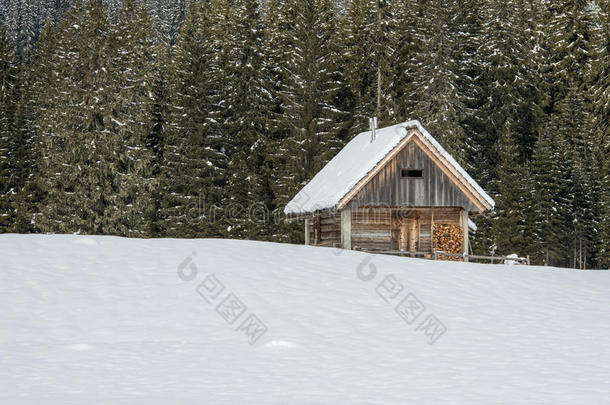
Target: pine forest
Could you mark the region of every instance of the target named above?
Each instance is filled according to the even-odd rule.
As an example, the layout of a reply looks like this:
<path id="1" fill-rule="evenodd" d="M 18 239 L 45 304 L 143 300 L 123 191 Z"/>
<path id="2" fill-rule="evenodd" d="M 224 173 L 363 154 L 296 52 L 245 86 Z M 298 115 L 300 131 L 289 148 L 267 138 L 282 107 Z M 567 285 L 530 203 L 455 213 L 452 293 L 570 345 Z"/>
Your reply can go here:
<path id="1" fill-rule="evenodd" d="M 368 130 L 369 118 L 377 116 L 381 127 L 417 118 L 496 201 L 495 211 L 476 219 L 478 230 L 472 237 L 473 253 L 530 255 L 533 264 L 599 269 L 610 264 L 610 1 L 598 0 L 151 0 L 0 0 L 0 233 L 82 233 L 133 237 L 228 238 L 303 243 L 302 223 L 286 221 L 281 209 L 355 134 Z"/>

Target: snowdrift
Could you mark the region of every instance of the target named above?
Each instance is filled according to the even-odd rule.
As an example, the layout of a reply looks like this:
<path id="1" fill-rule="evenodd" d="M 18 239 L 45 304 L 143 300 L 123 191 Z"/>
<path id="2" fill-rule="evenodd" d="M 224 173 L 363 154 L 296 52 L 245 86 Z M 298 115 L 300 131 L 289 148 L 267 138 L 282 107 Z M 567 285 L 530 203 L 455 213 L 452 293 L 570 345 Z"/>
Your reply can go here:
<path id="1" fill-rule="evenodd" d="M 213 404 L 395 404 L 418 403 L 443 404 L 562 404 L 605 403 L 610 396 L 610 272 L 579 271 L 551 268 L 426 261 L 304 246 L 229 240 L 142 240 L 89 236 L 0 235 L 0 403 L 5 404 Z"/>

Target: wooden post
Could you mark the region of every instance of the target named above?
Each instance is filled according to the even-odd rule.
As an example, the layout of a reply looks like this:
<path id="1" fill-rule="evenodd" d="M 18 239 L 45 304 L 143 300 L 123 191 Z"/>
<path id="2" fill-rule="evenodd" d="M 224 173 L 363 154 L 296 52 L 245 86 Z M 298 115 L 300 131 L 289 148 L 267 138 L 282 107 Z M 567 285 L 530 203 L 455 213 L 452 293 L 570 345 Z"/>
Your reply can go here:
<path id="1" fill-rule="evenodd" d="M 351 250 L 351 231 L 352 213 L 350 208 L 344 208 L 341 212 L 341 243 L 343 248 L 346 249 Z"/>
<path id="2" fill-rule="evenodd" d="M 417 218 L 413 218 L 409 223 L 409 233 L 408 240 L 409 244 L 408 248 L 411 253 L 412 258 L 414 256 L 414 252 L 417 251 L 417 243 L 419 239 L 418 234 L 418 220 Z"/>
<path id="3" fill-rule="evenodd" d="M 408 229 L 407 222 L 404 218 L 403 220 L 402 218 L 400 226 L 399 250 L 402 251 L 407 251 L 408 249 Z"/>
<path id="4" fill-rule="evenodd" d="M 313 245 L 316 246 L 321 242 L 321 219 L 320 215 L 315 215 L 313 221 Z"/>
<path id="5" fill-rule="evenodd" d="M 462 252 L 464 256 L 464 261 L 468 262 L 468 256 L 469 238 L 468 217 L 468 211 L 466 210 L 462 210 L 462 215 L 463 237 L 463 250 Z"/>
<path id="6" fill-rule="evenodd" d="M 309 223 L 309 219 L 305 219 L 304 221 L 305 243 L 305 245 L 309 245 L 310 243 Z"/>
<path id="7" fill-rule="evenodd" d="M 434 251 L 436 250 L 434 244 L 434 207 L 431 207 L 431 220 L 430 235 L 431 241 L 430 239 L 431 246 L 431 250 Z M 436 259 L 436 253 L 435 255 L 435 261 Z"/>

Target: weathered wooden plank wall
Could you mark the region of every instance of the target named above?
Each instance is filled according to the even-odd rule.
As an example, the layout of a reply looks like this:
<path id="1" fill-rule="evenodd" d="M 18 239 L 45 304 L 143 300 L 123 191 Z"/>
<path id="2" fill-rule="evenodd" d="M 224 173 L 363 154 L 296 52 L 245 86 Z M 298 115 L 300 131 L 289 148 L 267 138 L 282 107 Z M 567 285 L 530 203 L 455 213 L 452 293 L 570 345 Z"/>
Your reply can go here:
<path id="1" fill-rule="evenodd" d="M 443 171 L 413 140 L 407 144 L 378 174 L 371 179 L 350 202 L 349 206 L 354 210 L 361 206 L 370 205 L 410 206 L 421 207 L 460 207 L 472 212 L 479 212 L 478 208 L 471 201 L 451 180 Z M 423 178 L 401 178 L 401 168 L 410 169 L 423 169 Z"/>
<path id="2" fill-rule="evenodd" d="M 341 241 L 341 227 L 340 229 L 341 222 L 340 213 L 335 213 L 327 212 L 314 217 L 308 221 L 308 226 L 309 240 L 311 245 L 324 246 L 329 246 L 333 247 L 339 245 Z"/>
<path id="3" fill-rule="evenodd" d="M 368 206 L 352 211 L 351 232 L 351 245 L 353 249 L 387 251 L 400 249 L 399 242 L 401 233 L 410 230 L 411 234 L 416 235 L 415 250 L 421 252 L 432 252 L 433 246 L 432 221 L 436 224 L 460 225 L 461 208 L 447 207 L 439 208 L 423 207 L 411 208 Z M 326 212 L 316 216 L 308 221 L 309 242 L 313 245 L 335 247 L 341 246 L 341 215 L 337 213 Z M 416 232 L 410 227 L 416 225 Z"/>
<path id="4" fill-rule="evenodd" d="M 368 250 L 390 250 L 392 242 L 391 225 L 391 210 L 386 208 L 372 207 L 361 208 L 352 212 L 352 244 L 353 248 Z"/>
<path id="5" fill-rule="evenodd" d="M 401 234 L 410 230 L 411 234 L 415 236 L 415 250 L 421 252 L 433 252 L 432 222 L 441 224 L 460 225 L 461 208 L 440 208 L 422 207 L 405 209 L 398 207 L 386 207 L 366 206 L 352 212 L 352 244 L 354 248 L 366 250 L 400 250 L 400 244 Z M 417 227 L 413 233 L 412 226 Z"/>

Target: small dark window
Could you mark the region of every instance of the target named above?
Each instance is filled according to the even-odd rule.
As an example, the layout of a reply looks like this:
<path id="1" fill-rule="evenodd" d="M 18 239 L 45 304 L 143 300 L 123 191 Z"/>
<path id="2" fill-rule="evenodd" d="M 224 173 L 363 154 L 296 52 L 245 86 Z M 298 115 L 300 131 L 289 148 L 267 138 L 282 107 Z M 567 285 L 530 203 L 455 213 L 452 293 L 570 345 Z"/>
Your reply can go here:
<path id="1" fill-rule="evenodd" d="M 423 178 L 423 170 L 421 169 L 401 169 L 401 177 L 404 178 Z"/>

